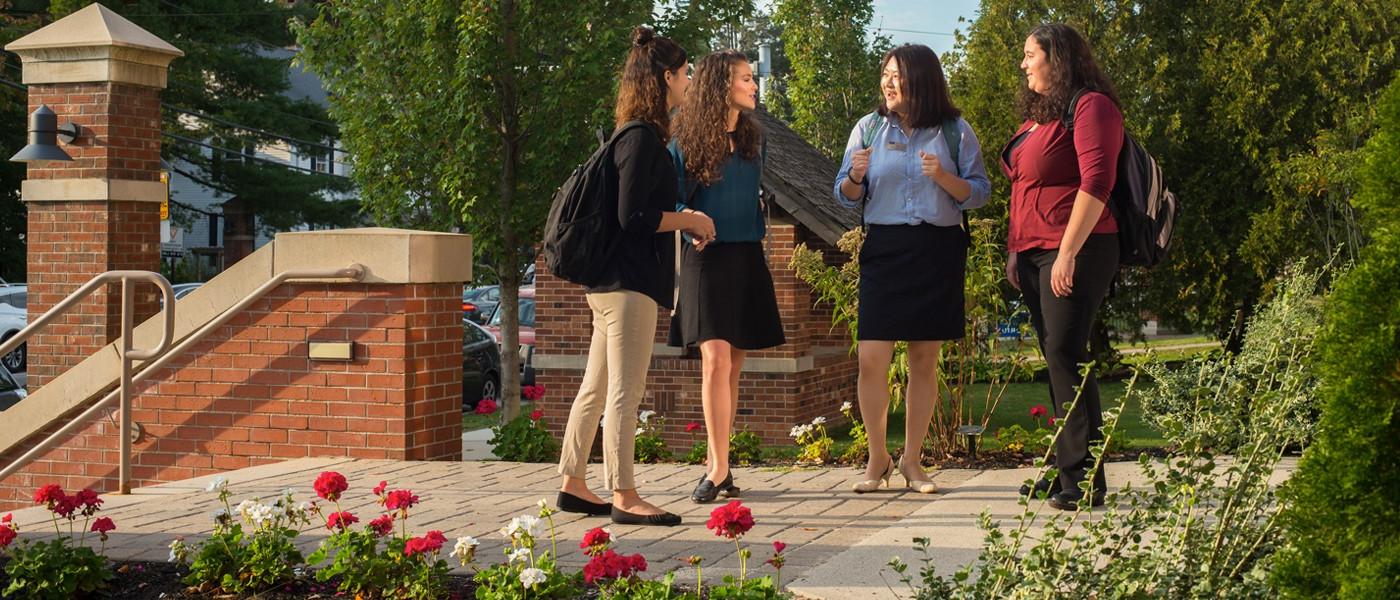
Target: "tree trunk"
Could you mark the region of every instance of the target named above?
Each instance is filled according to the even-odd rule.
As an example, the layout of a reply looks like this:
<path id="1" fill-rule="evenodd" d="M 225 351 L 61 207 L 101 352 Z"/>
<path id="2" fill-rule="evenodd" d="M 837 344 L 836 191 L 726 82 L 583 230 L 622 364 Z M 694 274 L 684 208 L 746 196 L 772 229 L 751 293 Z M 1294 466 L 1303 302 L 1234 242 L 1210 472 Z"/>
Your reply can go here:
<path id="1" fill-rule="evenodd" d="M 517 6 L 513 0 L 501 1 L 503 59 L 497 79 L 497 88 L 501 103 L 502 169 L 500 180 L 500 200 L 499 221 L 501 246 L 496 267 L 500 277 L 501 301 L 498 310 L 502 311 L 501 328 L 501 393 L 503 401 L 503 420 L 508 421 L 520 414 L 519 302 L 518 293 L 520 278 L 517 242 L 512 217 L 521 153 L 518 108 L 518 94 L 514 72 L 518 57 L 516 30 Z"/>

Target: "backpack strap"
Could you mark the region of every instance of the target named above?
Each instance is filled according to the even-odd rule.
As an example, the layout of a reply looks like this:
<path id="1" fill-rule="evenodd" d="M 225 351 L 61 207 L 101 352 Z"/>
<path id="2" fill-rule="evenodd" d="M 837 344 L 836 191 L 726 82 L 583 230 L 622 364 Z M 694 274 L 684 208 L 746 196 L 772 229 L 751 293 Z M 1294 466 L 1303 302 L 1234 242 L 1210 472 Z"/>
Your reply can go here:
<path id="1" fill-rule="evenodd" d="M 959 178 L 963 176 L 960 163 L 960 148 L 962 135 L 960 123 L 956 117 L 944 122 L 940 128 L 946 145 L 949 150 L 950 157 L 955 166 L 955 172 Z M 971 237 L 970 223 L 966 211 L 960 210 L 963 230 L 970 243 Z"/>
<path id="2" fill-rule="evenodd" d="M 1067 104 L 1064 115 L 1062 115 L 1061 121 L 1063 126 L 1068 132 L 1072 133 L 1074 129 L 1074 121 L 1077 108 L 1077 104 L 1083 95 L 1092 91 L 1087 88 L 1081 88 L 1073 94 L 1070 100 Z"/>
<path id="3" fill-rule="evenodd" d="M 886 125 L 886 118 L 875 110 L 857 122 L 864 125 L 861 130 L 862 143 L 861 150 L 870 148 L 878 137 L 880 130 Z M 865 214 L 869 196 L 869 181 L 863 179 L 860 216 L 860 223 L 862 231 L 866 230 Z"/>

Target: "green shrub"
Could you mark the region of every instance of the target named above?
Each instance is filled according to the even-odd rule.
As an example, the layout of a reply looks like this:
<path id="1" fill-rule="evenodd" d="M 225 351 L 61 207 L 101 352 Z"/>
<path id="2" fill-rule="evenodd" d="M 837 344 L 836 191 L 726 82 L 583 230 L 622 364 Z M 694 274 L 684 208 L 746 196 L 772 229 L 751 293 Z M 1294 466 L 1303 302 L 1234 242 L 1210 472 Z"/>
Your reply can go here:
<path id="1" fill-rule="evenodd" d="M 105 588 L 112 575 L 107 560 L 92 549 L 84 546 L 71 547 L 67 536 L 45 542 L 18 544 L 10 553 L 10 560 L 4 569 L 11 583 L 4 591 L 6 598 L 43 599 L 64 600 Z"/>
<path id="2" fill-rule="evenodd" d="M 1387 90 L 1378 106 L 1379 130 L 1366 147 L 1367 160 L 1361 174 L 1362 191 L 1354 202 L 1363 214 L 1363 224 L 1373 241 L 1361 249 L 1359 263 L 1338 281 L 1329 304 L 1314 366 L 1321 381 L 1322 418 L 1315 443 L 1306 452 L 1295 475 L 1281 493 L 1290 506 L 1281 516 L 1288 544 L 1279 554 L 1273 577 L 1284 596 L 1316 598 L 1380 598 L 1393 596 L 1400 585 L 1400 484 L 1396 457 L 1400 455 L 1400 162 L 1400 82 L 1398 78 Z"/>
<path id="3" fill-rule="evenodd" d="M 505 461 L 542 463 L 557 462 L 560 456 L 561 444 L 546 428 L 542 418 L 531 418 L 535 415 L 523 414 L 504 424 L 491 427 L 494 436 L 488 441 L 495 455 Z"/>
<path id="4" fill-rule="evenodd" d="M 634 452 L 635 462 L 640 463 L 652 464 L 670 461 L 674 458 L 668 446 L 662 437 L 666 418 L 656 415 L 654 411 L 646 410 L 640 413 Z"/>
<path id="5" fill-rule="evenodd" d="M 731 434 L 730 445 L 730 464 L 746 465 L 757 464 L 763 462 L 763 452 L 762 441 L 756 434 L 746 431 L 739 431 Z"/>
<path id="6" fill-rule="evenodd" d="M 1250 319 L 1243 347 L 1237 356 L 1204 355 L 1179 368 L 1170 368 L 1151 360 L 1143 368 L 1156 384 L 1140 395 L 1146 422 L 1169 438 L 1184 436 L 1198 437 L 1202 444 L 1222 453 L 1234 453 L 1252 439 L 1257 402 L 1269 400 L 1292 407 L 1279 423 L 1302 445 L 1310 440 L 1318 420 L 1317 378 L 1311 370 L 1294 368 L 1310 358 L 1321 327 L 1323 304 L 1318 292 L 1327 270 L 1306 271 L 1301 261 L 1289 267 L 1275 289 L 1275 296 Z M 1261 393 L 1294 395 L 1287 399 L 1264 399 Z M 1285 374 L 1296 379 L 1281 383 L 1277 378 Z"/>

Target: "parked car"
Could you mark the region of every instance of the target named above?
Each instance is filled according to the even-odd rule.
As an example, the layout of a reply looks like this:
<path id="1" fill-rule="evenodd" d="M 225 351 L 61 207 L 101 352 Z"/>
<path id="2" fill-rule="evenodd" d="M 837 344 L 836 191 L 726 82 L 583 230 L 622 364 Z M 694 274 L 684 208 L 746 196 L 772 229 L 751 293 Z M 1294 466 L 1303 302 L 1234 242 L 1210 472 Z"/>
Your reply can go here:
<path id="1" fill-rule="evenodd" d="M 519 316 L 519 346 L 518 351 L 521 358 L 521 379 L 522 385 L 534 385 L 534 369 L 532 364 L 533 352 L 535 341 L 535 290 L 533 286 L 519 288 L 518 312 Z M 486 327 L 496 339 L 498 346 L 501 342 L 501 325 L 502 315 L 498 305 Z"/>
<path id="2" fill-rule="evenodd" d="M 478 402 L 484 398 L 498 399 L 500 386 L 500 356 L 496 340 L 486 329 L 472 321 L 464 318 L 463 323 L 464 338 L 463 343 L 463 409 L 467 411 L 474 410 Z"/>
<path id="3" fill-rule="evenodd" d="M 26 390 L 4 366 L 0 363 L 0 411 L 5 410 L 22 400 L 27 396 Z"/>
<path id="4" fill-rule="evenodd" d="M 466 288 L 463 294 L 463 312 L 465 317 L 481 324 L 487 323 L 499 302 L 500 296 L 499 286 L 492 285 Z"/>
<path id="5" fill-rule="evenodd" d="M 0 286 L 0 344 L 16 334 L 27 325 L 27 286 L 20 284 L 6 284 Z M 0 363 L 12 372 L 25 372 L 27 368 L 27 342 L 15 350 L 0 358 Z"/>
<path id="6" fill-rule="evenodd" d="M 195 282 L 193 283 L 185 283 L 172 285 L 173 294 L 175 299 L 178 300 L 188 295 L 203 285 L 201 282 Z"/>

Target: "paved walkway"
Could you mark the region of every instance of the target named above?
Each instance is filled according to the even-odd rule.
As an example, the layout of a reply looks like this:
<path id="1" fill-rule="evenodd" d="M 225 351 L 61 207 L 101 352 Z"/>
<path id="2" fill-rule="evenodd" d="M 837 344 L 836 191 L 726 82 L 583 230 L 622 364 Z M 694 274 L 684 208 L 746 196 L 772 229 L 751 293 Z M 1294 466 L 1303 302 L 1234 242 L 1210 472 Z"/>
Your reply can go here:
<path id="1" fill-rule="evenodd" d="M 784 584 L 800 597 L 822 599 L 890 599 L 910 596 L 885 565 L 894 555 L 915 566 L 920 562 L 911 545 L 914 536 L 930 537 L 933 561 L 940 573 L 950 573 L 975 558 L 984 535 L 976 526 L 978 513 L 988 509 L 994 518 L 1008 523 L 1020 511 L 1015 489 L 1035 472 L 1031 469 L 985 471 L 945 470 L 932 473 L 943 492 L 929 497 L 899 490 L 863 495 L 852 494 L 848 486 L 861 472 L 851 468 L 811 469 L 734 469 L 757 524 L 744 541 L 752 549 L 751 572 L 772 573 L 763 562 L 770 556 L 773 539 L 788 543 L 789 562 L 783 573 Z M 348 477 L 351 486 L 341 506 L 361 517 L 362 524 L 380 512 L 370 489 L 381 480 L 419 494 L 422 503 L 411 513 L 411 532 L 439 529 L 450 538 L 469 534 L 483 541 L 478 556 L 485 561 L 500 562 L 505 541 L 497 531 L 515 515 L 537 513 L 535 504 L 541 497 L 553 503 L 557 482 L 553 465 L 498 462 L 412 462 L 318 458 L 297 460 L 228 472 L 233 504 L 250 497 L 273 498 L 290 487 L 299 499 L 314 499 L 311 483 L 321 471 L 336 470 Z M 686 524 L 673 528 L 615 526 L 605 519 L 563 514 L 556 516 L 561 563 L 580 568 L 585 561 L 577 543 L 592 526 L 608 526 L 618 539 L 617 551 L 647 556 L 653 577 L 675 569 L 682 581 L 692 580 L 695 573 L 680 560 L 689 555 L 703 556 L 706 581 L 738 570 L 733 544 L 713 535 L 703 525 L 714 505 L 695 505 L 687 497 L 701 471 L 693 465 L 639 465 L 639 485 L 652 501 L 683 516 Z M 177 536 L 193 542 L 209 532 L 218 498 L 203 490 L 212 476 L 139 489 L 129 496 L 107 495 L 102 515 L 113 518 L 118 528 L 108 544 L 108 555 L 115 559 L 166 560 L 168 543 Z M 36 507 L 13 512 L 25 537 L 52 536 L 47 510 Z M 1109 477 L 1116 485 L 1138 479 L 1134 462 L 1109 464 Z M 327 534 L 323 527 L 310 527 L 298 540 L 308 554 Z M 1292 470 L 1292 462 L 1282 465 L 1279 481 Z M 596 482 L 602 469 L 595 464 L 589 478 Z"/>

